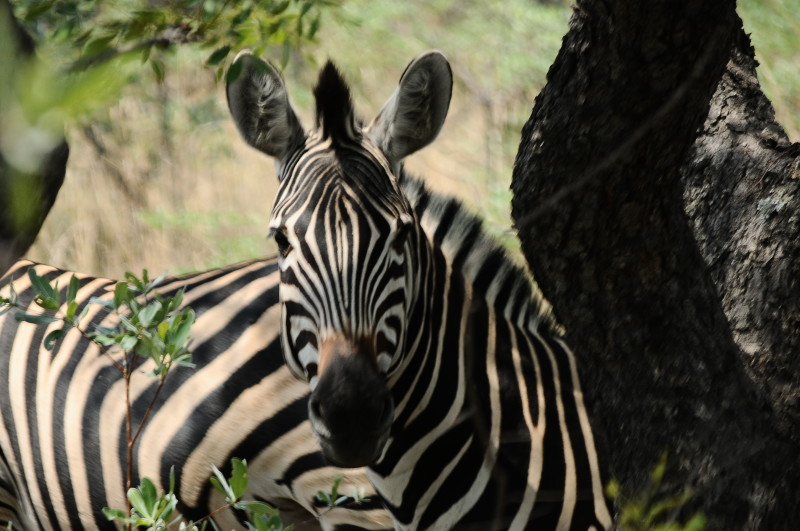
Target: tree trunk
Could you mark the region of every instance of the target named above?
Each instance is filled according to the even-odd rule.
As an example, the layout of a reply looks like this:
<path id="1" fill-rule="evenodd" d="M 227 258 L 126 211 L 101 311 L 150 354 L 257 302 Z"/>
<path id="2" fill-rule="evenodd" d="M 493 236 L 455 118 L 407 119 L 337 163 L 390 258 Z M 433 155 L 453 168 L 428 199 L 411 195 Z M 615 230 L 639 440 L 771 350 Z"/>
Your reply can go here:
<path id="1" fill-rule="evenodd" d="M 69 150 L 66 141 L 62 140 L 35 162 L 34 167 L 19 168 L 0 150 L 0 276 L 30 248 L 55 200 L 64 178 Z M 8 77 L 0 81 L 0 116 L 14 106 L 14 78 L 15 68 L 34 55 L 34 42 L 16 21 L 8 0 L 0 0 L 0 32 L 3 48 L 0 52 L 4 63 L 3 74 Z M 19 133 L 0 123 L 0 135 L 14 135 Z"/>
<path id="2" fill-rule="evenodd" d="M 709 114 L 682 168 L 684 201 L 697 242 L 721 297 L 721 301 L 748 375 L 774 410 L 776 427 L 796 444 L 800 445 L 800 259 L 800 144 L 790 144 L 783 130 L 774 120 L 774 110 L 760 89 L 756 75 L 754 53 L 747 36 L 741 30 L 728 65 L 712 99 Z"/>
<path id="3" fill-rule="evenodd" d="M 696 495 L 686 510 L 702 509 L 713 529 L 786 529 L 800 521 L 797 428 L 797 360 L 792 357 L 798 342 L 797 245 L 797 182 L 785 172 L 791 167 L 789 143 L 771 123 L 771 111 L 752 74 L 752 54 L 731 1 L 645 2 L 579 0 L 568 34 L 523 132 L 513 178 L 513 212 L 526 257 L 542 289 L 553 304 L 579 360 L 590 412 L 609 471 L 630 495 L 644 488 L 659 454 L 665 449 L 671 454 L 664 488 L 674 493 L 693 486 Z M 765 158 L 753 158 L 755 143 Z"/>

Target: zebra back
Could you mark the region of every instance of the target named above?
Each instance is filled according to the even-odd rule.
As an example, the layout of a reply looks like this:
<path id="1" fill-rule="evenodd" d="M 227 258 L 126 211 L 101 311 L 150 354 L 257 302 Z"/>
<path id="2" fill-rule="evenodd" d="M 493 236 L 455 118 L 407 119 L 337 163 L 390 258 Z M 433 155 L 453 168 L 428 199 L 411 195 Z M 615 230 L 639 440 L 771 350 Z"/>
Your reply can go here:
<path id="1" fill-rule="evenodd" d="M 307 422 L 308 388 L 293 377 L 284 364 L 279 341 L 278 277 L 274 260 L 258 260 L 215 270 L 167 279 L 157 290 L 166 295 L 185 288 L 184 302 L 198 313 L 192 333 L 194 368 L 182 367 L 171 370 L 133 452 L 133 485 L 146 476 L 164 489 L 174 466 L 180 511 L 188 518 L 197 519 L 225 504 L 223 498 L 210 486 L 211 464 L 228 473 L 232 456 L 248 460 L 249 485 L 246 497 L 268 501 L 281 509 L 285 521 L 303 522 L 308 527 L 346 525 L 378 529 L 392 526 L 376 495 L 368 502 L 328 510 L 314 497 L 319 490 L 329 492 L 335 477 L 342 477 L 341 491 L 346 494 L 358 487 L 374 493 L 362 470 L 342 470 L 326 465 Z M 73 329 L 48 352 L 41 342 L 52 327 L 16 322 L 11 311 L 0 317 L 0 522 L 12 521 L 16 529 L 114 529 L 102 513 L 102 507 L 125 508 L 125 390 L 120 371 L 85 337 Z M 34 295 L 26 271 L 31 267 L 65 291 L 72 273 L 39 264 L 20 262 L 1 281 L 0 293 L 8 297 L 12 284 L 21 304 L 32 313 L 42 312 L 32 304 Z M 141 373 L 152 370 L 153 364 L 145 362 L 131 379 L 130 397 L 135 427 L 155 392 L 156 380 Z M 92 298 L 112 298 L 114 281 L 79 274 L 78 302 L 81 307 Z M 114 316 L 98 304 L 90 305 L 85 327 L 117 325 Z M 242 523 L 228 510 L 216 520 L 225 529 L 242 527 Z"/>

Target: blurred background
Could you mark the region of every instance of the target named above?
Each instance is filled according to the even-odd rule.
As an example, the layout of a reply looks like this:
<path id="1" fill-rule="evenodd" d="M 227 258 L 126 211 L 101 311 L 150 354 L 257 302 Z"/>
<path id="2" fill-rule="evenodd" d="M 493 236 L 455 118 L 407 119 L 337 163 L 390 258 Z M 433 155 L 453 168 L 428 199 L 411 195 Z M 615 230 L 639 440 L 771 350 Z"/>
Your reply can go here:
<path id="1" fill-rule="evenodd" d="M 218 81 L 214 69 L 204 67 L 209 51 L 182 46 L 163 56 L 163 72 L 133 67 L 118 72 L 126 86 L 119 97 L 67 129 L 71 151 L 65 183 L 34 247 L 27 253 L 30 259 L 101 276 L 120 277 L 124 272 L 179 273 L 218 266 L 274 253 L 273 243 L 265 238 L 271 205 L 277 185 L 272 161 L 243 144 L 227 113 L 223 81 Z M 423 50 L 439 49 L 449 57 L 456 78 L 449 117 L 436 143 L 408 159 L 407 168 L 434 189 L 458 196 L 485 219 L 488 228 L 515 254 L 519 251 L 509 217 L 511 172 L 521 130 L 559 48 L 572 11 L 571 3 L 557 1 L 507 0 L 501 3 L 478 0 L 409 0 L 398 2 L 347 0 L 324 14 L 315 41 L 291 52 L 285 73 L 292 100 L 307 127 L 313 122 L 312 91 L 318 68 L 331 57 L 351 84 L 356 107 L 363 119 L 371 119 L 391 94 L 406 64 Z M 739 12 L 756 48 L 760 80 L 791 140 L 800 141 L 800 0 L 739 0 Z M 267 49 L 267 58 L 281 63 L 281 48 Z"/>

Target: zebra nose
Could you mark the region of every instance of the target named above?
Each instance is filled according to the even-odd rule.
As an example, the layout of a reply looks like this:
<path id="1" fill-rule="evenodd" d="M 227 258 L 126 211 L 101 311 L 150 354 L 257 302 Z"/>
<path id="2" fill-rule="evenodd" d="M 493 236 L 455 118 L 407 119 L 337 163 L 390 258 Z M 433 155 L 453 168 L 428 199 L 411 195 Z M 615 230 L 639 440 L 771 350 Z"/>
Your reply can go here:
<path id="1" fill-rule="evenodd" d="M 364 466 L 377 461 L 388 437 L 394 414 L 394 403 L 382 377 L 374 366 L 360 362 L 357 355 L 340 357 L 329 364 L 309 400 L 308 408 L 310 421 L 325 456 L 332 464 L 348 467 Z"/>

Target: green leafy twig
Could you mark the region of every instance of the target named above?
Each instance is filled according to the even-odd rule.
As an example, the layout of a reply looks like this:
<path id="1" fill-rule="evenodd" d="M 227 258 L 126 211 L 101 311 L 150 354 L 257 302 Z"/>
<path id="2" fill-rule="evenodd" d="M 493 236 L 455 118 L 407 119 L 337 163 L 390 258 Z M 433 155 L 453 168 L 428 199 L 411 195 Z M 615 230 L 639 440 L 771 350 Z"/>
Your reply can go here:
<path id="1" fill-rule="evenodd" d="M 693 496 L 693 490 L 689 488 L 677 494 L 664 497 L 659 494 L 666 469 L 668 455 L 665 450 L 661 455 L 655 467 L 651 472 L 650 483 L 643 493 L 634 497 L 627 497 L 621 494 L 621 485 L 615 480 L 610 481 L 606 487 L 606 494 L 619 505 L 618 528 L 622 531 L 703 531 L 706 526 L 706 519 L 702 513 L 695 513 L 685 525 L 674 520 L 677 514 Z"/>

